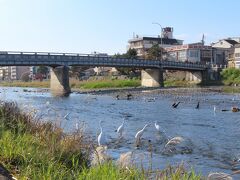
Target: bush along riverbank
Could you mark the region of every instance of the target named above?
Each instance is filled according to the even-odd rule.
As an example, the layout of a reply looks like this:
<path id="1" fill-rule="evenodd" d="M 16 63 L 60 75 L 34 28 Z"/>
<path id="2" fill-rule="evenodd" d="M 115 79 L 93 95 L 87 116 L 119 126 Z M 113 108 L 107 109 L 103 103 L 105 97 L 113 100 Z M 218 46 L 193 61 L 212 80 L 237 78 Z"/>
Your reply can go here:
<path id="1" fill-rule="evenodd" d="M 0 109 L 0 163 L 10 174 L 18 179 L 90 179 L 88 180 L 97 179 L 111 180 L 120 179 L 148 179 L 152 178 L 163 179 L 200 179 L 200 177 L 193 172 L 187 172 L 182 165 L 175 167 L 169 167 L 161 171 L 159 170 L 155 171 L 142 169 L 138 169 L 134 166 L 124 167 L 117 166 L 115 162 L 111 160 L 107 162 L 104 161 L 100 163 L 100 156 L 97 165 L 91 167 L 91 155 L 96 151 L 95 146 L 91 138 L 85 135 L 84 130 L 81 128 L 70 134 L 64 133 L 62 129 L 49 122 L 42 122 L 34 117 L 34 111 L 28 114 L 21 112 L 15 103 L 9 102 L 1 102 Z"/>
<path id="2" fill-rule="evenodd" d="M 221 76 L 225 85 L 240 85 L 240 69 L 232 68 L 228 68 L 226 69 L 221 72 Z"/>

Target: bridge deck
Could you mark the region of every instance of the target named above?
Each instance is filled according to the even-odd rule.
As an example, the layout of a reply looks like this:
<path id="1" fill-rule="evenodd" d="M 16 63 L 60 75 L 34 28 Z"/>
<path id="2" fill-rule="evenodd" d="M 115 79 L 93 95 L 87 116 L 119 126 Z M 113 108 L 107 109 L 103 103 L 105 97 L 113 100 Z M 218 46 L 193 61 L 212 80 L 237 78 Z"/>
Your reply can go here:
<path id="1" fill-rule="evenodd" d="M 193 70 L 202 71 L 207 69 L 209 67 L 206 65 L 173 61 L 153 60 L 138 59 L 116 58 L 109 56 L 101 56 L 89 54 L 83 54 L 57 53 L 23 52 L 6 52 L 0 51 L 0 66 L 37 66 L 42 65 L 55 67 L 58 66 L 99 66 L 120 67 L 143 68 L 157 68 L 179 70 Z"/>

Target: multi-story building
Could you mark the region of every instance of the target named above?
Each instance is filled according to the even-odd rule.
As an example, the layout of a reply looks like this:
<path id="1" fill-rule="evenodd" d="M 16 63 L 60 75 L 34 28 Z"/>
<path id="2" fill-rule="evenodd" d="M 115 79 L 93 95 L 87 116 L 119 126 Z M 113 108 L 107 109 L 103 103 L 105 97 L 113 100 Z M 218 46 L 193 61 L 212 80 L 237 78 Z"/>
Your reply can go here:
<path id="1" fill-rule="evenodd" d="M 195 43 L 197 44 L 187 44 L 178 46 L 174 46 L 165 48 L 166 52 L 167 50 L 168 57 L 167 55 L 167 60 L 178 61 L 187 62 L 200 63 L 201 61 L 201 57 L 204 61 L 205 62 L 211 62 L 211 52 L 212 50 L 210 46 L 205 46 L 200 43 Z"/>
<path id="2" fill-rule="evenodd" d="M 240 41 L 240 37 L 236 37 L 232 38 L 222 39 L 217 42 L 212 44 L 212 47 L 217 48 L 219 50 L 224 51 L 226 62 L 227 60 L 228 67 L 235 67 L 235 55 L 234 57 L 235 45 L 237 45 Z"/>
<path id="3" fill-rule="evenodd" d="M 175 39 L 173 37 L 173 28 L 169 27 L 165 27 L 167 28 L 163 28 L 163 30 L 161 36 L 155 37 L 151 37 L 145 36 L 141 37 L 137 35 L 132 39 L 131 38 L 128 42 L 129 44 L 128 49 L 136 49 L 137 51 L 138 56 L 144 56 L 147 54 L 148 48 L 149 50 L 152 46 L 157 44 L 158 46 L 163 48 L 168 47 L 179 45 L 181 45 L 183 44 L 183 40 Z"/>
<path id="4" fill-rule="evenodd" d="M 0 79 L 5 80 L 20 80 L 22 76 L 26 73 L 29 73 L 30 71 L 30 70 L 28 66 L 2 66 L 4 67 L 0 67 Z"/>
<path id="5" fill-rule="evenodd" d="M 203 43 L 195 43 L 193 44 L 189 44 L 174 46 L 165 48 L 165 49 L 167 52 L 167 60 L 175 61 L 190 62 L 194 63 L 211 64 L 217 64 L 222 65 L 226 64 L 225 61 L 225 56 L 224 51 L 220 50 L 222 49 L 213 48 L 210 46 L 203 45 Z"/>
<path id="6" fill-rule="evenodd" d="M 30 75 L 29 74 L 30 72 L 30 68 L 27 66 L 11 66 L 11 80 L 21 80 L 22 76 L 26 74 Z"/>
<path id="7" fill-rule="evenodd" d="M 240 68 L 240 44 L 236 44 L 234 50 L 234 54 L 235 62 L 234 60 L 235 64 L 234 62 L 236 68 Z"/>
<path id="8" fill-rule="evenodd" d="M 233 48 L 235 44 L 238 44 L 238 40 L 237 42 L 235 37 L 235 40 L 230 38 L 227 39 L 222 39 L 217 42 L 213 43 L 212 42 L 212 47 L 216 48 L 220 48 L 228 50 L 228 49 Z"/>
<path id="9" fill-rule="evenodd" d="M 0 67 L 0 79 L 3 80 L 10 80 L 11 76 L 10 78 L 11 72 L 11 67 L 9 66 L 3 66 L 5 67 Z"/>
<path id="10" fill-rule="evenodd" d="M 228 61 L 228 67 L 240 68 L 240 44 L 235 44 L 233 48 L 231 48 L 231 50 L 229 51 L 228 58 L 229 56 Z"/>

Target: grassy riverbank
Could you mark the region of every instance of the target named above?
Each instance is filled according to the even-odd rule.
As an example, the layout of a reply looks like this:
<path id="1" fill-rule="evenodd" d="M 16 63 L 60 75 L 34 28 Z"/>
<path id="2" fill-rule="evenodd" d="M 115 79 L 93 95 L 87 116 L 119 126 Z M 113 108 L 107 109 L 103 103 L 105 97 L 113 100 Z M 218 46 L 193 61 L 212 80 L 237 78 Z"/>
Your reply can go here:
<path id="1" fill-rule="evenodd" d="M 168 80 L 164 81 L 164 86 L 167 87 L 193 87 L 197 85 L 197 83 L 192 83 L 188 81 L 180 80 Z"/>
<path id="2" fill-rule="evenodd" d="M 170 167 L 162 171 L 139 170 L 135 168 L 130 168 L 126 169 L 118 167 L 112 163 L 108 163 L 94 167 L 89 167 L 90 161 L 90 155 L 94 149 L 93 143 L 90 137 L 86 136 L 83 129 L 81 129 L 71 134 L 65 134 L 62 129 L 51 123 L 43 123 L 38 120 L 33 120 L 34 112 L 26 114 L 21 112 L 14 103 L 5 103 L 1 102 L 0 111 L 0 163 L 15 177 L 19 179 L 90 179 L 88 180 L 97 179 L 111 180 L 124 179 L 147 179 L 151 177 L 156 176 L 162 179 L 188 179 L 199 180 L 201 176 L 197 176 L 194 172 L 186 172 L 182 166 L 175 168 Z"/>
<path id="3" fill-rule="evenodd" d="M 133 79 L 117 80 L 119 79 L 113 80 L 111 79 L 99 80 L 80 81 L 76 80 L 72 79 L 71 78 L 70 83 L 71 88 L 78 89 L 95 89 L 114 88 L 119 88 L 136 87 L 140 87 L 141 85 L 141 80 L 137 79 Z M 7 87 L 27 87 L 32 88 L 30 87 L 39 88 L 49 88 L 50 86 L 50 82 L 48 81 L 36 81 L 28 82 L 14 81 L 12 82 L 2 82 L 1 81 L 0 86 Z M 191 83 L 187 81 L 182 81 L 178 80 L 172 81 L 174 80 L 168 80 L 164 82 L 164 83 L 166 87 L 176 86 L 179 87 L 184 87 L 195 86 L 196 84 Z"/>
<path id="4" fill-rule="evenodd" d="M 11 81 L 13 82 L 2 81 L 1 83 L 0 81 L 0 86 L 7 87 L 27 87 L 32 88 L 30 87 L 37 88 L 49 88 L 50 86 L 50 81 L 31 81 L 27 82 L 19 81 Z"/>
<path id="5" fill-rule="evenodd" d="M 111 88 L 120 88 L 133 87 L 137 87 L 141 85 L 141 84 L 140 80 L 136 79 L 130 79 L 120 80 L 116 79 L 114 80 L 110 79 L 102 80 L 98 80 L 80 81 L 71 79 L 70 82 L 70 84 L 71 88 L 80 89 L 92 89 Z M 14 81 L 12 82 L 2 82 L 1 81 L 0 86 L 9 87 L 26 87 L 45 88 L 49 88 L 50 86 L 50 82 L 48 81 L 34 81 L 28 82 Z"/>

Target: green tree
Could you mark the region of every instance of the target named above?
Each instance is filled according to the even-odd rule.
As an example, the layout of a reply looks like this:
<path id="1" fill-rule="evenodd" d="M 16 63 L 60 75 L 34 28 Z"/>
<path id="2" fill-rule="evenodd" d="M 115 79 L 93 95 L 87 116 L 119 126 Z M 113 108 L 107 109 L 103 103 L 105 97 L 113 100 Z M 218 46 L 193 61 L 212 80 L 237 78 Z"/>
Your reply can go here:
<path id="1" fill-rule="evenodd" d="M 73 77 L 79 79 L 81 75 L 81 73 L 87 69 L 91 68 L 90 67 L 82 66 L 71 66 L 70 69 L 69 73 L 70 77 Z"/>
<path id="2" fill-rule="evenodd" d="M 131 48 L 124 54 L 119 54 L 119 53 L 114 55 L 114 57 L 119 58 L 137 59 L 138 57 L 137 58 L 137 53 L 136 49 L 131 49 Z M 138 69 L 134 68 L 117 68 L 117 69 L 121 74 L 131 76 L 137 76 L 138 74 Z"/>
<path id="3" fill-rule="evenodd" d="M 145 58 L 150 59 L 158 60 L 162 59 L 162 54 L 163 56 L 164 52 L 163 48 L 159 47 L 159 45 L 157 44 L 153 45 L 147 52 L 147 57 Z"/>
<path id="4" fill-rule="evenodd" d="M 44 75 L 48 75 L 47 74 L 49 71 L 47 66 L 39 66 L 37 69 L 37 73 L 40 73 Z"/>
<path id="5" fill-rule="evenodd" d="M 26 72 L 22 74 L 20 78 L 22 81 L 27 82 L 31 79 L 29 77 L 30 73 L 31 72 Z"/>
<path id="6" fill-rule="evenodd" d="M 136 49 L 132 49 L 130 48 L 125 55 L 126 55 L 126 58 L 133 58 L 131 59 L 137 58 L 137 53 Z"/>

